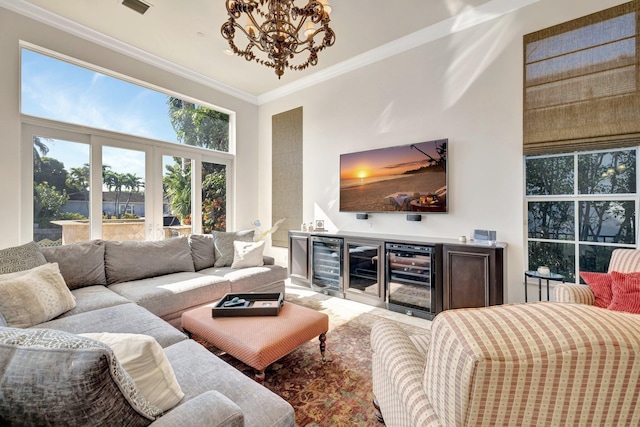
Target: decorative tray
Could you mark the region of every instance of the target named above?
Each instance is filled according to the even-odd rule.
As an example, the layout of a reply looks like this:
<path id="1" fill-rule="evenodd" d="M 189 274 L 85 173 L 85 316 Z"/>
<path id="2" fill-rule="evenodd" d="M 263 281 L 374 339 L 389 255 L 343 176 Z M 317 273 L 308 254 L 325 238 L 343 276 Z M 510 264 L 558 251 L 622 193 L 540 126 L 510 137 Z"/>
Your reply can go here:
<path id="1" fill-rule="evenodd" d="M 232 317 L 255 316 L 277 316 L 284 302 L 282 293 L 228 293 L 212 307 L 212 317 Z"/>

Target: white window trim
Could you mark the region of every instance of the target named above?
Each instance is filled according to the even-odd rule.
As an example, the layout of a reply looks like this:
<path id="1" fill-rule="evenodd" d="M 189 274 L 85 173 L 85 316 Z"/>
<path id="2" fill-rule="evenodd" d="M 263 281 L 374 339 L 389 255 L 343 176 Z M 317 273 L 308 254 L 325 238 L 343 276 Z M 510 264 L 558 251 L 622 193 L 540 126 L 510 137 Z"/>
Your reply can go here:
<path id="1" fill-rule="evenodd" d="M 194 171 L 200 171 L 202 162 L 218 163 L 226 166 L 226 221 L 227 229 L 232 230 L 235 222 L 235 155 L 203 148 L 161 141 L 110 131 L 56 121 L 22 114 L 22 137 L 20 182 L 21 188 L 20 215 L 19 224 L 21 242 L 33 240 L 33 135 L 88 144 L 90 148 L 91 180 L 90 230 L 92 239 L 102 238 L 102 198 L 93 196 L 102 193 L 102 176 L 101 169 L 92 166 L 102 164 L 102 147 L 107 146 L 145 152 L 145 221 L 146 239 L 151 240 L 163 239 L 162 182 L 162 156 L 178 156 L 192 159 Z M 195 172 L 192 176 L 192 233 L 202 233 L 201 188 L 201 181 Z M 230 149 L 235 135 L 234 126 L 230 126 Z M 235 124 L 234 115 L 230 117 L 230 124 Z"/>

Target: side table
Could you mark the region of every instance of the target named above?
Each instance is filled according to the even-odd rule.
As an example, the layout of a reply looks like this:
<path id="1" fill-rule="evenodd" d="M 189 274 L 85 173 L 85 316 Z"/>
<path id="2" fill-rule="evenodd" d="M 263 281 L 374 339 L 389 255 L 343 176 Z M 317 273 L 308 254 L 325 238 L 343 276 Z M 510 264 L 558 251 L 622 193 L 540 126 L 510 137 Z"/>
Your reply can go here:
<path id="1" fill-rule="evenodd" d="M 528 302 L 527 291 L 527 278 L 533 278 L 538 280 L 539 296 L 539 301 L 542 301 L 542 280 L 546 280 L 547 300 L 548 302 L 550 298 L 549 285 L 549 281 L 556 281 L 564 283 L 565 281 L 565 277 L 559 274 L 551 273 L 545 275 L 541 274 L 536 271 L 525 271 L 524 276 L 525 298 L 525 302 Z"/>

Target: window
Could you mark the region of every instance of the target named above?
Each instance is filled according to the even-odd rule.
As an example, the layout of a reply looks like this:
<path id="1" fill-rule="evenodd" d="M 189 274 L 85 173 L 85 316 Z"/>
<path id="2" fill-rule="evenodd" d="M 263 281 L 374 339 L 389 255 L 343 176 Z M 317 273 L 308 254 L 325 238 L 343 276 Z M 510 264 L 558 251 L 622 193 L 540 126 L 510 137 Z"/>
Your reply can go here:
<path id="1" fill-rule="evenodd" d="M 543 264 L 549 266 L 552 272 L 562 274 L 571 282 L 576 281 L 580 271 L 607 271 L 611 250 L 620 247 L 635 248 L 637 243 L 637 222 L 636 213 L 638 209 L 637 187 L 637 150 L 630 149 L 584 152 L 560 155 L 532 156 L 525 158 L 528 244 L 528 270 L 534 270 Z"/>
<path id="2" fill-rule="evenodd" d="M 33 175 L 22 180 L 33 193 L 33 204 L 21 206 L 25 212 L 33 211 L 33 239 L 41 245 L 67 244 L 90 239 L 129 240 L 160 239 L 197 232 L 227 229 L 227 201 L 232 195 L 227 193 L 235 157 L 231 154 L 230 127 L 233 123 L 231 114 L 168 95 L 26 49 L 22 49 L 22 88 L 23 139 L 33 152 Z M 193 167 L 203 171 L 198 174 L 191 174 Z M 25 236 L 32 232 L 23 230 Z"/>

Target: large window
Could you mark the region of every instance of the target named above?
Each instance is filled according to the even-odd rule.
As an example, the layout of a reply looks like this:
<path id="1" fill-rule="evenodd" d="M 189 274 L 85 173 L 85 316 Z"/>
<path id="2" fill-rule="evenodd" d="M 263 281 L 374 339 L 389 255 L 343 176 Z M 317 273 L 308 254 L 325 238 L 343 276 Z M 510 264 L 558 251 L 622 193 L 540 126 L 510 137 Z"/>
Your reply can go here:
<path id="1" fill-rule="evenodd" d="M 96 238 L 119 240 L 158 239 L 197 232 L 225 230 L 229 221 L 227 215 L 228 187 L 233 168 L 232 142 L 229 138 L 232 114 L 154 90 L 27 49 L 22 49 L 21 111 L 23 115 L 24 142 L 33 152 L 32 175 L 23 181 L 28 186 L 32 180 L 33 205 L 22 204 L 24 211 L 33 211 L 33 239 L 43 245 L 65 244 Z M 203 172 L 191 174 L 191 169 Z"/>
<path id="2" fill-rule="evenodd" d="M 579 271 L 606 271 L 612 250 L 619 247 L 635 248 L 637 243 L 637 153 L 636 149 L 621 149 L 546 156 L 525 157 L 526 181 L 526 197 L 528 216 L 528 269 L 533 270 L 542 265 L 549 266 L 552 272 L 562 274 L 571 282 L 577 281 Z"/>

